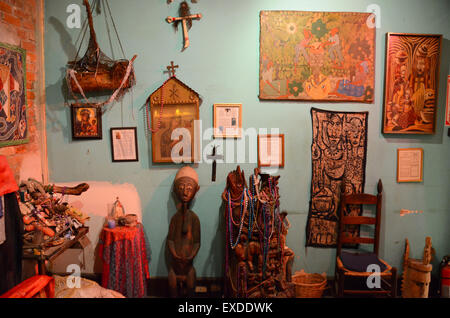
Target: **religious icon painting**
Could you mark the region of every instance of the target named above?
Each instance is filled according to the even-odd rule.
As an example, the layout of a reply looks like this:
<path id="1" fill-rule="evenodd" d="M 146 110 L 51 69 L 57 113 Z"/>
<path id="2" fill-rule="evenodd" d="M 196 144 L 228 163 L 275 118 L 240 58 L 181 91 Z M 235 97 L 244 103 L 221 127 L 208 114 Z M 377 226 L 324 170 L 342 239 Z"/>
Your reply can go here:
<path id="1" fill-rule="evenodd" d="M 442 35 L 387 33 L 386 64 L 383 122 L 383 133 L 388 134 L 434 134 L 437 109 L 440 56 L 442 41 Z"/>
<path id="2" fill-rule="evenodd" d="M 28 142 L 27 133 L 28 128 L 26 110 L 27 105 L 26 94 L 26 50 L 6 44 L 0 43 L 0 147 L 23 144 Z"/>
<path id="3" fill-rule="evenodd" d="M 152 159 L 154 163 L 190 163 L 198 161 L 199 155 L 199 147 L 195 146 L 200 144 L 200 133 L 199 128 L 195 124 L 199 117 L 199 110 L 200 98 L 198 94 L 174 76 L 172 75 L 166 82 L 150 95 L 147 101 L 148 105 L 147 110 L 148 129 L 152 132 Z"/>
<path id="4" fill-rule="evenodd" d="M 72 105 L 72 135 L 73 139 L 102 139 L 102 113 L 100 107 L 86 106 L 78 106 Z"/>
<path id="5" fill-rule="evenodd" d="M 375 29 L 372 22 L 373 13 L 341 12 L 272 11 L 260 11 L 260 58 L 259 99 L 264 100 L 295 100 L 374 103 L 375 56 Z"/>

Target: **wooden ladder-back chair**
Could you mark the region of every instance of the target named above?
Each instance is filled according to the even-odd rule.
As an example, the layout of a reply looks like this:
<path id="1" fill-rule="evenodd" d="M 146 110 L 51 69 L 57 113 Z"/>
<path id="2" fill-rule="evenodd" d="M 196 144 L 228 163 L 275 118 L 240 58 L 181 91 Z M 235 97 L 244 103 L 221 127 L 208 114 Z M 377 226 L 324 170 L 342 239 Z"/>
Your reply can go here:
<path id="1" fill-rule="evenodd" d="M 381 216 L 382 193 L 383 189 L 381 180 L 379 180 L 377 187 L 378 192 L 377 195 L 365 194 L 367 193 L 345 195 L 343 189 L 341 193 L 339 228 L 337 242 L 337 253 L 335 277 L 336 292 L 338 297 L 342 297 L 346 294 L 384 295 L 394 297 L 396 296 L 397 288 L 397 269 L 391 266 L 378 257 Z M 347 205 L 373 205 L 377 208 L 375 217 L 359 216 L 345 216 L 344 211 Z M 346 235 L 345 229 L 346 225 L 374 225 L 374 237 L 350 236 Z M 373 245 L 373 253 L 359 253 L 342 251 L 344 244 L 368 244 Z M 375 274 L 369 267 L 369 265 L 375 265 L 379 266 L 380 272 L 380 288 L 376 288 L 370 289 L 366 283 L 370 276 Z M 345 282 L 347 278 L 352 278 L 352 280 L 362 280 L 367 289 L 345 289 Z M 370 279 L 376 281 L 373 277 Z"/>

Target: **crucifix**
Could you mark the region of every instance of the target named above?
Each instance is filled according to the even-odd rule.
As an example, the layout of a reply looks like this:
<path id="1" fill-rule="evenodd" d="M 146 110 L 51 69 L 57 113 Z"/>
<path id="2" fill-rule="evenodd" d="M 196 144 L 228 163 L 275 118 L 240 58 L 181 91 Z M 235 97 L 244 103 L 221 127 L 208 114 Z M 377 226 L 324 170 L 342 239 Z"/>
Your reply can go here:
<path id="1" fill-rule="evenodd" d="M 174 23 L 175 28 L 177 28 L 179 23 L 182 22 L 184 41 L 184 45 L 183 50 L 185 50 L 189 45 L 189 39 L 188 30 L 191 28 L 192 24 L 192 20 L 199 20 L 202 18 L 202 14 L 191 14 L 189 8 L 189 7 L 186 1 L 183 1 L 180 5 L 180 10 L 179 8 L 180 16 L 181 17 L 174 17 L 168 16 L 165 20 L 169 23 Z"/>
<path id="2" fill-rule="evenodd" d="M 216 159 L 220 159 L 219 160 L 223 159 L 223 155 L 218 155 L 216 154 L 216 150 L 218 146 L 214 145 L 213 144 L 212 154 L 207 156 L 208 159 L 213 159 L 212 168 L 212 176 L 211 181 L 214 182 L 216 181 Z"/>

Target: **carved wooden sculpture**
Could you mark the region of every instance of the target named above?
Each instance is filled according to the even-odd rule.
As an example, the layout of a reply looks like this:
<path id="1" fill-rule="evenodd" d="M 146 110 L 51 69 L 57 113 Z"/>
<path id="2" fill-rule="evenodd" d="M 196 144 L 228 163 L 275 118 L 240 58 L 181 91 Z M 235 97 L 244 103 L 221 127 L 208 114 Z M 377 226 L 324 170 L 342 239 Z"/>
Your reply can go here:
<path id="1" fill-rule="evenodd" d="M 174 23 L 174 26 L 176 30 L 180 21 L 182 24 L 184 41 L 184 45 L 183 50 L 190 46 L 188 30 L 192 27 L 192 20 L 199 20 L 202 18 L 202 14 L 192 14 L 190 13 L 190 9 L 187 2 L 183 1 L 180 5 L 179 11 L 180 17 L 173 17 L 169 16 L 165 19 L 169 24 Z"/>
<path id="2" fill-rule="evenodd" d="M 406 239 L 404 257 L 402 287 L 402 298 L 428 298 L 429 286 L 431 279 L 432 264 L 430 264 L 432 256 L 432 245 L 430 237 L 426 237 L 426 240 L 423 257 L 422 259 L 413 259 L 409 258 L 410 247 L 408 239 Z"/>
<path id="3" fill-rule="evenodd" d="M 182 291 L 178 286 L 184 284 L 187 290 L 188 296 L 192 296 L 195 288 L 196 274 L 193 264 L 193 260 L 199 251 L 200 245 L 200 222 L 198 217 L 193 211 L 189 210 L 189 205 L 199 189 L 198 180 L 198 176 L 194 169 L 186 165 L 178 171 L 174 181 L 174 191 L 180 203 L 177 212 L 172 218 L 170 224 L 167 242 L 170 257 L 168 265 L 169 269 L 168 277 L 170 293 L 171 297 L 181 296 Z"/>
<path id="4" fill-rule="evenodd" d="M 255 169 L 255 174 L 251 176 L 248 188 L 244 173 L 238 165 L 237 169 L 228 174 L 226 187 L 222 195 L 225 207 L 226 239 L 225 290 L 226 295 L 232 297 L 294 297 L 294 291 L 293 284 L 289 282 L 294 253 L 285 245 L 288 225 L 285 212 L 279 213 L 279 190 L 277 185 L 279 177 L 271 176 L 267 174 L 260 174 L 258 169 Z"/>

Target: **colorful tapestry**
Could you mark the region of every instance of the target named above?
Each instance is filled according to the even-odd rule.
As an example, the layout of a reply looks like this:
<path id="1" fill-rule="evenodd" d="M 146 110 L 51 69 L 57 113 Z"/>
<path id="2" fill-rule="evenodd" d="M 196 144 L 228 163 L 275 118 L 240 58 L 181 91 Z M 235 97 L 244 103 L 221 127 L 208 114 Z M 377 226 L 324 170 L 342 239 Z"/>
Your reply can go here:
<path id="1" fill-rule="evenodd" d="M 259 99 L 266 99 L 332 101 L 351 101 L 373 103 L 375 58 L 375 28 L 373 24 L 373 16 L 369 13 L 337 12 L 270 11 L 260 11 L 260 82 Z"/>
<path id="2" fill-rule="evenodd" d="M 25 82 L 26 68 L 26 55 L 23 49 L 0 43 L 0 147 L 20 144 L 28 142 L 26 138 L 27 132 L 26 103 L 26 86 Z"/>
<path id="3" fill-rule="evenodd" d="M 306 246 L 325 247 L 335 247 L 337 242 L 337 229 L 339 217 L 339 209 L 341 189 L 345 189 L 345 194 L 360 193 L 364 192 L 367 143 L 367 128 L 368 112 L 338 112 L 328 111 L 312 108 L 311 112 L 313 132 L 313 138 L 311 147 L 312 167 L 311 198 L 306 233 Z M 361 206 L 354 206 L 343 212 L 346 215 L 361 215 Z M 348 226 L 346 230 L 350 236 L 357 236 L 359 232 L 359 226 Z"/>

